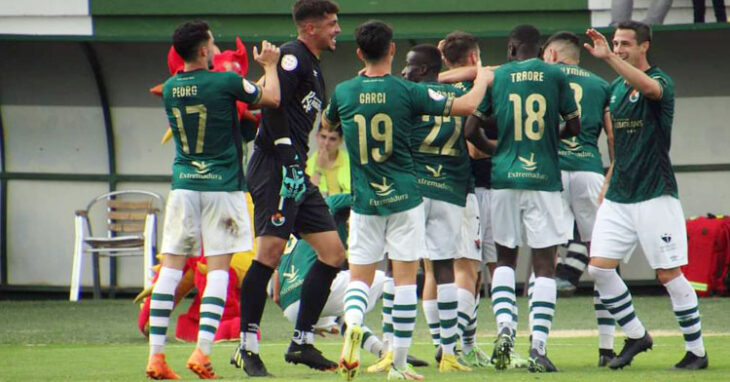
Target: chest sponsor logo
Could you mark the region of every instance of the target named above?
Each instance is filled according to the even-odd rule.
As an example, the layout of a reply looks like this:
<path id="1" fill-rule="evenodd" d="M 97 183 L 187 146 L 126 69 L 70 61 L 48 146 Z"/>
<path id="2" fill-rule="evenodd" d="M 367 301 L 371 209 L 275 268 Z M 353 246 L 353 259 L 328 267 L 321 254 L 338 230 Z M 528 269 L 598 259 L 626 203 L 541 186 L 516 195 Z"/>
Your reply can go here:
<path id="1" fill-rule="evenodd" d="M 299 270 L 293 265 L 291 265 L 289 272 L 282 272 L 282 276 L 290 282 L 295 282 L 299 277 Z"/>
<path id="2" fill-rule="evenodd" d="M 522 168 L 528 171 L 533 171 L 537 169 L 537 163 L 534 159 L 534 153 L 531 153 L 529 159 L 519 156 L 518 155 L 518 159 L 522 162 Z"/>
<path id="3" fill-rule="evenodd" d="M 631 91 L 629 95 L 629 100 L 631 103 L 635 103 L 639 100 L 640 96 L 640 92 L 634 89 L 634 90 Z"/>
<path id="4" fill-rule="evenodd" d="M 298 64 L 298 60 L 295 55 L 290 54 L 286 54 L 288 55 L 284 55 L 281 59 L 281 67 L 286 71 L 292 71 L 297 68 Z"/>
<path id="5" fill-rule="evenodd" d="M 375 189 L 376 195 L 380 197 L 384 197 L 389 195 L 396 191 L 392 188 L 394 184 L 392 183 L 388 184 L 385 175 L 382 179 L 382 184 L 373 182 L 370 183 L 370 186 Z"/>
<path id="6" fill-rule="evenodd" d="M 319 99 L 314 91 L 311 91 L 302 99 L 301 104 L 303 109 L 306 113 L 310 113 L 314 109 L 321 112 L 322 104 L 321 99 Z"/>
<path id="7" fill-rule="evenodd" d="M 443 167 L 442 165 L 439 165 L 437 169 L 435 169 L 431 166 L 429 165 L 425 165 L 426 170 L 428 170 L 434 178 L 438 178 L 441 177 L 442 173 Z"/>

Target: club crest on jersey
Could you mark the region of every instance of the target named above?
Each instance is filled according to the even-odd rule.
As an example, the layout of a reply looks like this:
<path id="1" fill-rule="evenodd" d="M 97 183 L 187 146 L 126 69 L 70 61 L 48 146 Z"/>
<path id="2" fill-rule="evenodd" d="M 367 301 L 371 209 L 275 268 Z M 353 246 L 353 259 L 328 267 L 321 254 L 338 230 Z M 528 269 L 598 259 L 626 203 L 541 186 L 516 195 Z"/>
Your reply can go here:
<path id="1" fill-rule="evenodd" d="M 291 71 L 297 68 L 298 64 L 298 60 L 295 56 L 291 54 L 287 54 L 282 57 L 281 62 L 281 68 L 287 71 Z"/>
<path id="2" fill-rule="evenodd" d="M 210 169 L 207 164 L 203 161 L 192 161 L 190 164 L 196 168 L 196 172 L 201 175 L 204 175 L 210 172 Z"/>
<path id="3" fill-rule="evenodd" d="M 315 91 L 311 91 L 302 99 L 301 104 L 305 112 L 309 113 L 314 109 L 321 112 L 322 104 L 320 99 L 316 95 Z"/>
<path id="4" fill-rule="evenodd" d="M 286 221 L 286 219 L 281 212 L 277 212 L 271 216 L 271 220 L 272 224 L 278 227 L 282 226 Z"/>
<path id="5" fill-rule="evenodd" d="M 435 101 L 441 101 L 445 99 L 445 96 L 429 88 L 427 90 L 429 97 Z"/>
<path id="6" fill-rule="evenodd" d="M 666 233 L 661 236 L 662 241 L 663 241 L 668 244 L 671 242 L 672 238 L 671 234 Z"/>
<path id="7" fill-rule="evenodd" d="M 634 89 L 635 90 L 632 90 L 629 96 L 629 100 L 631 103 L 635 103 L 639 100 L 640 94 L 640 92 Z"/>

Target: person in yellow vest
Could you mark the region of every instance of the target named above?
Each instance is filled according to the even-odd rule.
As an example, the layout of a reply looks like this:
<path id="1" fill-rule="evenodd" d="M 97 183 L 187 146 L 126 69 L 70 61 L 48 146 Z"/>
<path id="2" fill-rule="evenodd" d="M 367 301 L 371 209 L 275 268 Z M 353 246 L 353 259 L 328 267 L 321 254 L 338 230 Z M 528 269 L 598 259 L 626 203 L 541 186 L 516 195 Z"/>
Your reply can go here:
<path id="1" fill-rule="evenodd" d="M 318 150 L 308 158 L 306 165 L 306 173 L 310 178 L 312 184 L 317 185 L 320 191 L 325 197 L 331 195 L 342 193 L 350 193 L 351 189 L 350 170 L 349 158 L 346 151 L 340 149 L 343 142 L 343 133 L 340 126 L 332 130 L 320 126 L 317 133 L 317 138 Z"/>

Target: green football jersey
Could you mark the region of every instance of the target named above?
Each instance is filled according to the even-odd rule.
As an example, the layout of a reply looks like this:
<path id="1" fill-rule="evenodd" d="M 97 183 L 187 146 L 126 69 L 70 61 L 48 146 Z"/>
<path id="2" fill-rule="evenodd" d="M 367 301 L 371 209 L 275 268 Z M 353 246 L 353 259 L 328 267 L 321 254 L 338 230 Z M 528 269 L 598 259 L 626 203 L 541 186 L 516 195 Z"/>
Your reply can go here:
<path id="1" fill-rule="evenodd" d="M 578 116 L 578 111 L 567 77 L 559 67 L 534 58 L 527 60 L 509 62 L 496 69 L 493 84 L 488 90 L 476 114 L 488 115 L 495 114 L 497 119 L 498 137 L 497 147 L 493 157 L 492 178 L 493 189 L 519 189 L 549 191 L 560 191 L 562 186 L 558 156 L 560 118 L 567 120 Z"/>
<path id="2" fill-rule="evenodd" d="M 163 88 L 163 99 L 170 127 L 173 133 L 176 149 L 176 153 L 173 166 L 172 189 L 184 189 L 200 191 L 238 191 L 243 189 L 241 142 L 237 128 L 238 122 L 235 100 L 239 100 L 251 104 L 259 103 L 261 91 L 258 86 L 231 72 L 213 72 L 206 70 L 196 70 L 177 74 L 166 81 Z"/>
<path id="3" fill-rule="evenodd" d="M 599 136 L 604 128 L 604 114 L 608 107 L 610 97 L 609 84 L 604 80 L 593 73 L 578 66 L 559 63 L 560 68 L 567 76 L 581 117 L 581 129 L 578 136 L 567 139 L 561 139 L 560 144 L 559 157 L 561 170 L 570 171 L 588 171 L 603 174 L 603 164 L 597 144 Z"/>
<path id="4" fill-rule="evenodd" d="M 668 75 L 655 66 L 645 72 L 662 86 L 662 96 L 660 100 L 650 100 L 634 89 L 619 76 L 611 85 L 610 109 L 613 123 L 615 156 L 613 173 L 606 196 L 610 200 L 621 203 L 636 203 L 664 195 L 678 196 L 677 185 L 669 155 L 674 108 L 674 83 Z"/>
<path id="5" fill-rule="evenodd" d="M 374 215 L 386 215 L 411 209 L 423 201 L 418 190 L 414 166 L 410 148 L 410 140 L 414 127 L 424 114 L 445 116 L 449 114 L 454 97 L 443 95 L 420 84 L 412 83 L 390 75 L 379 77 L 368 77 L 361 75 L 337 85 L 324 117 L 332 123 L 341 122 L 348 152 L 350 156 L 352 188 L 354 194 L 353 209 L 357 214 Z"/>
<path id="6" fill-rule="evenodd" d="M 413 157 L 419 190 L 423 196 L 431 199 L 443 201 L 461 206 L 465 206 L 467 189 L 471 173 L 468 154 L 463 134 L 463 118 L 456 116 L 442 116 L 422 115 L 415 126 L 411 138 L 411 150 Z M 427 87 L 444 96 L 458 97 L 466 91 L 447 84 L 433 83 L 422 83 Z"/>
<path id="7" fill-rule="evenodd" d="M 277 268 L 280 283 L 279 302 L 280 307 L 284 309 L 301 299 L 301 289 L 304 279 L 317 258 L 316 252 L 306 241 L 297 239 L 294 235 L 291 235 Z M 326 198 L 326 202 L 332 215 L 351 206 L 352 197 L 348 194 L 337 194 Z M 347 225 L 345 221 L 337 226 L 338 233 L 343 243 L 347 243 Z"/>

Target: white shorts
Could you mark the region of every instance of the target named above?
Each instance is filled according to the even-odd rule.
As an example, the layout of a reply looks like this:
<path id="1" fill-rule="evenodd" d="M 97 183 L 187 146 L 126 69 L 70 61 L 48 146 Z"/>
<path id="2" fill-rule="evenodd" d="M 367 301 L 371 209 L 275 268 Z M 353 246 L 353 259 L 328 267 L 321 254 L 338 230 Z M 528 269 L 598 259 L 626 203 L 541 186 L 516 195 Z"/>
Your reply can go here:
<path id="1" fill-rule="evenodd" d="M 242 191 L 226 192 L 207 192 L 178 189 L 170 191 L 166 206 L 161 252 L 166 254 L 185 255 L 196 255 L 200 253 L 202 240 L 205 256 L 210 256 L 249 251 L 253 248 L 253 240 L 250 223 L 250 217 L 245 196 Z"/>
<path id="2" fill-rule="evenodd" d="M 604 180 L 604 175 L 595 172 L 585 171 L 561 171 L 563 188 L 562 195 L 565 209 L 564 213 L 566 229 L 569 234 L 569 239 L 573 239 L 573 227 L 575 222 L 577 224 L 580 240 L 584 242 L 590 241 L 598 207 L 598 201 Z"/>
<path id="3" fill-rule="evenodd" d="M 687 236 L 684 216 L 680 201 L 672 196 L 665 195 L 638 203 L 618 203 L 608 200 L 604 200 L 598 211 L 591 242 L 591 257 L 598 257 L 629 261 L 638 241 L 641 246 L 650 266 L 654 269 L 670 269 L 684 265 L 688 263 L 687 248 Z"/>
<path id="4" fill-rule="evenodd" d="M 487 188 L 477 187 L 475 192 L 478 203 L 479 220 L 482 258 L 485 263 L 497 263 L 497 255 L 493 233 L 491 213 L 492 206 L 491 201 L 492 190 Z"/>
<path id="5" fill-rule="evenodd" d="M 387 251 L 390 260 L 410 262 L 419 260 L 421 254 L 425 253 L 425 230 L 423 205 L 422 203 L 412 209 L 384 216 L 376 215 L 363 215 L 351 211 L 348 241 L 349 245 L 349 263 L 359 265 L 367 265 L 376 263 L 382 260 Z"/>
<path id="6" fill-rule="evenodd" d="M 431 260 L 443 260 L 456 258 L 459 247 L 459 241 L 454 239 L 460 236 L 462 220 L 465 208 L 451 203 L 424 197 L 423 205 L 425 220 L 425 238 L 426 250 L 424 258 Z"/>
<path id="7" fill-rule="evenodd" d="M 331 317 L 338 317 L 344 314 L 344 299 L 347 288 L 350 281 L 350 271 L 340 271 L 333 281 L 330 290 L 330 294 L 320 315 L 320 321 L 314 326 L 318 328 L 328 326 L 332 323 Z M 384 284 L 386 277 L 384 271 L 376 270 L 368 298 L 368 303 L 366 313 L 372 310 L 377 304 L 382 294 Z M 284 310 L 284 315 L 290 322 L 295 323 L 297 318 L 300 305 L 300 300 L 295 301 Z"/>
<path id="8" fill-rule="evenodd" d="M 563 214 L 564 210 L 559 190 L 551 192 L 546 191 L 503 189 L 494 189 L 492 193 L 491 203 L 492 207 L 491 217 L 493 222 L 498 222 L 493 226 L 494 238 L 495 242 L 505 247 L 514 248 L 522 245 L 523 229 L 523 223 L 526 232 L 527 244 L 532 248 L 540 249 L 562 244 L 567 242 L 568 234 L 565 230 Z"/>
<path id="9" fill-rule="evenodd" d="M 482 249 L 481 234 L 479 208 L 477 197 L 474 193 L 469 193 L 466 199 L 466 206 L 463 211 L 460 221 L 460 238 L 458 241 L 458 247 L 457 258 L 465 258 L 482 262 Z"/>

